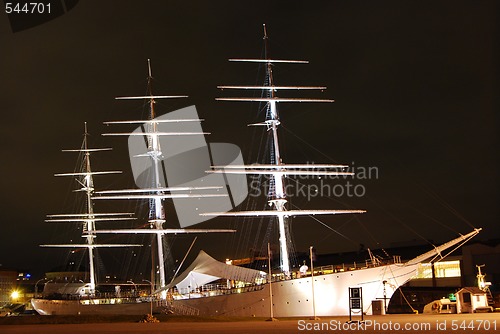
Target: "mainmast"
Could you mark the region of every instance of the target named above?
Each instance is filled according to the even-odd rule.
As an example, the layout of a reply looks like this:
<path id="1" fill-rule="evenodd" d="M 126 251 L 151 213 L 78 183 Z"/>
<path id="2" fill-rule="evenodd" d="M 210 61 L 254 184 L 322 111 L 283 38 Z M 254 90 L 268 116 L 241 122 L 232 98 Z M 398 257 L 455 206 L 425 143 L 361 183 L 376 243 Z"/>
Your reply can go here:
<path id="1" fill-rule="evenodd" d="M 151 187 L 158 189 L 162 187 L 160 180 L 160 167 L 162 155 L 159 136 L 155 134 L 158 133 L 158 123 L 151 122 L 146 124 L 147 132 L 151 132 L 151 135 L 147 137 L 148 147 L 148 154 L 152 163 L 153 174 Z M 166 222 L 162 204 L 162 198 L 157 197 L 149 199 L 150 203 L 149 220 L 150 225 L 156 229 L 159 230 L 163 229 L 163 224 Z M 156 240 L 157 245 L 160 287 L 165 287 L 166 282 L 164 263 L 163 242 L 163 234 L 156 234 L 157 242 Z M 150 59 L 148 59 L 148 92 L 150 96 L 149 101 L 149 120 L 153 120 L 155 117 L 154 107 L 155 103 L 154 96 L 152 92 L 152 75 Z M 161 195 L 160 190 L 156 194 Z"/>
<path id="2" fill-rule="evenodd" d="M 95 258 L 94 249 L 100 247 L 119 247 L 140 246 L 142 245 L 100 244 L 95 244 L 96 221 L 110 221 L 129 220 L 134 219 L 131 213 L 108 213 L 98 214 L 94 213 L 93 202 L 92 197 L 94 193 L 94 184 L 93 175 L 122 173 L 119 171 L 111 171 L 93 172 L 91 166 L 91 161 L 90 156 L 92 152 L 105 151 L 111 150 L 111 148 L 88 148 L 88 133 L 87 124 L 85 121 L 84 130 L 84 137 L 82 145 L 80 149 L 63 150 L 63 152 L 78 152 L 84 155 L 81 162 L 82 166 L 81 172 L 55 174 L 55 176 L 77 176 L 76 180 L 82 187 L 75 191 L 85 192 L 86 199 L 85 213 L 81 214 L 66 214 L 48 215 L 46 222 L 57 223 L 73 222 L 82 223 L 82 236 L 86 242 L 85 244 L 40 245 L 44 247 L 87 248 L 88 252 L 89 270 L 89 285 L 88 289 L 90 294 L 94 294 L 97 281 L 94 259 Z"/>
<path id="3" fill-rule="evenodd" d="M 231 98 L 219 98 L 215 100 L 232 101 L 266 102 L 268 111 L 264 122 L 250 125 L 255 126 L 265 126 L 272 134 L 270 151 L 271 164 L 257 164 L 238 166 L 213 166 L 212 173 L 253 174 L 270 175 L 273 184 L 268 195 L 268 204 L 272 209 L 268 211 L 217 212 L 201 214 L 205 216 L 247 216 L 251 217 L 268 216 L 277 217 L 278 223 L 280 250 L 280 269 L 286 278 L 290 278 L 290 265 L 287 234 L 287 218 L 296 215 L 338 214 L 349 213 L 363 213 L 363 210 L 286 210 L 287 196 L 285 189 L 285 175 L 353 175 L 353 173 L 342 171 L 347 165 L 337 165 L 287 164 L 283 163 L 280 152 L 278 132 L 278 128 L 281 123 L 277 107 L 278 103 L 293 102 L 325 102 L 329 103 L 335 101 L 328 99 L 296 98 L 282 98 L 277 95 L 278 90 L 323 90 L 327 87 L 317 86 L 275 86 L 273 74 L 273 67 L 275 63 L 292 64 L 305 64 L 309 61 L 273 59 L 268 56 L 268 37 L 266 28 L 264 24 L 264 59 L 229 59 L 230 61 L 263 63 L 266 71 L 266 77 L 262 86 L 217 86 L 221 89 L 263 90 L 265 96 L 258 98 L 235 97 Z"/>
<path id="4" fill-rule="evenodd" d="M 151 229 L 100 230 L 96 233 L 132 234 L 155 234 L 157 247 L 159 282 L 158 291 L 166 287 L 166 278 L 163 252 L 165 241 L 163 237 L 167 234 L 186 233 L 231 232 L 236 232 L 232 230 L 180 229 L 165 229 L 163 225 L 166 221 L 163 200 L 167 198 L 196 198 L 227 196 L 220 194 L 191 194 L 192 190 L 217 190 L 223 187 L 166 187 L 162 182 L 161 176 L 163 157 L 160 141 L 162 136 L 181 136 L 202 135 L 209 134 L 204 132 L 168 132 L 160 130 L 159 124 L 193 122 L 201 122 L 201 119 L 156 119 L 155 108 L 155 99 L 183 98 L 188 96 L 180 95 L 154 95 L 152 89 L 152 73 L 150 60 L 148 58 L 148 81 L 147 85 L 148 96 L 117 97 L 116 99 L 139 99 L 146 100 L 149 105 L 148 120 L 121 121 L 105 122 L 105 124 L 138 124 L 144 127 L 145 132 L 138 131 L 123 133 L 107 133 L 103 136 L 141 136 L 145 138 L 147 143 L 147 152 L 134 157 L 137 158 L 148 157 L 151 163 L 151 188 L 114 190 L 98 192 L 94 199 L 149 199 L 149 222 Z M 162 298 L 166 298 L 166 291 L 162 291 Z M 180 191 L 185 191 L 190 193 L 177 193 Z"/>

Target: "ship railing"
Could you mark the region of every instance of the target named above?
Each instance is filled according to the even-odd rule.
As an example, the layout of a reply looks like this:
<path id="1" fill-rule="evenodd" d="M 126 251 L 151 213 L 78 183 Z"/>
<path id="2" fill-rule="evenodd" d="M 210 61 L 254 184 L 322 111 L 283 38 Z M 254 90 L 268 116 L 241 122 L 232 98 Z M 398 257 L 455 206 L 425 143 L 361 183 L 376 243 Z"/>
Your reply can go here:
<path id="1" fill-rule="evenodd" d="M 189 299 L 194 298 L 209 297 L 213 296 L 234 294 L 247 292 L 258 291 L 264 289 L 264 285 L 260 284 L 256 284 L 239 287 L 234 287 L 228 288 L 227 285 L 221 284 L 208 284 L 199 287 L 195 289 L 189 288 L 184 288 L 179 290 L 174 287 L 173 294 L 174 299 L 185 298 Z"/>
<path id="2" fill-rule="evenodd" d="M 170 308 L 172 307 L 171 302 L 170 300 L 166 299 L 159 298 L 155 298 L 154 301 L 156 307 L 159 308 Z M 151 299 L 149 299 L 147 300 L 151 302 Z"/>
<path id="3" fill-rule="evenodd" d="M 324 266 L 314 267 L 314 275 L 321 275 L 342 272 L 371 268 L 387 265 L 401 263 L 401 256 L 393 256 L 392 258 L 384 259 L 367 260 L 363 262 L 355 262 L 347 264 L 329 265 Z M 311 275 L 310 269 L 305 275 L 297 273 L 293 273 L 292 277 L 295 278 L 306 277 Z M 280 281 L 286 279 L 284 275 L 275 274 L 272 281 Z"/>
<path id="4" fill-rule="evenodd" d="M 99 292 L 92 294 L 67 294 L 55 293 L 47 295 L 43 297 L 58 300 L 79 300 L 100 299 L 109 299 L 134 300 L 140 298 L 139 294 L 135 292 L 122 292 L 118 294 L 110 292 L 100 293 Z"/>
<path id="5" fill-rule="evenodd" d="M 190 287 L 180 289 L 174 288 L 172 292 L 173 299 L 188 299 L 222 295 L 255 291 L 262 290 L 265 286 L 262 284 L 255 284 L 238 287 L 230 287 L 226 284 L 208 284 L 194 288 Z M 314 276 L 320 275 L 357 270 L 370 268 L 393 264 L 401 263 L 401 259 L 400 256 L 393 256 L 392 258 L 386 259 L 367 260 L 363 262 L 356 262 L 348 264 L 332 265 L 322 266 L 314 268 Z M 272 274 L 272 282 L 276 282 L 285 280 L 285 276 L 282 274 Z M 308 271 L 306 275 L 301 275 L 297 272 L 292 273 L 292 278 L 297 278 L 310 276 L 312 272 Z"/>
<path id="6" fill-rule="evenodd" d="M 363 262 L 354 262 L 349 264 L 333 265 L 325 266 L 314 268 L 316 273 L 317 270 L 320 275 L 322 272 L 326 273 L 347 271 L 377 267 L 390 264 L 401 263 L 401 260 L 399 256 L 394 256 L 393 258 L 387 259 L 366 260 Z"/>
<path id="7" fill-rule="evenodd" d="M 191 306 L 182 304 L 174 303 L 173 302 L 170 306 L 171 311 L 175 314 L 182 315 L 192 315 L 197 316 L 200 314 L 200 310 Z"/>

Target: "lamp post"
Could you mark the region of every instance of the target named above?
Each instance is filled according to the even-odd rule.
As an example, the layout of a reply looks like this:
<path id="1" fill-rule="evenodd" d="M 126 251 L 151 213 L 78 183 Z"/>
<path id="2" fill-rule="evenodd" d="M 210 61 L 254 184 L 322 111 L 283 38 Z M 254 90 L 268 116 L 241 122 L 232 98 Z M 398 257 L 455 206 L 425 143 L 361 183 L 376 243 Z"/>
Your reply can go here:
<path id="1" fill-rule="evenodd" d="M 137 294 L 137 288 L 135 283 L 131 280 L 127 281 L 127 283 L 131 283 L 133 285 L 134 289 L 132 295 L 132 297 Z"/>
<path id="2" fill-rule="evenodd" d="M 314 287 L 314 275 L 313 260 L 313 256 L 312 252 L 313 246 L 310 246 L 310 255 L 311 273 L 311 279 L 312 295 L 313 313 L 313 318 L 312 316 L 311 320 L 318 320 L 320 319 L 316 316 L 315 294 Z"/>
<path id="3" fill-rule="evenodd" d="M 34 298 L 37 298 L 38 296 L 38 283 L 42 281 L 47 280 L 47 278 L 45 278 L 38 280 L 35 284 L 35 291 Z M 46 284 L 50 282 L 52 282 L 52 280 L 48 280 L 46 283 Z"/>
<path id="4" fill-rule="evenodd" d="M 384 314 L 387 314 L 387 301 L 386 284 L 388 283 L 385 279 L 383 282 L 383 288 L 384 310 Z"/>
<path id="5" fill-rule="evenodd" d="M 272 282 L 272 277 L 271 260 L 270 243 L 268 243 L 268 274 L 269 290 L 270 310 L 270 317 L 267 321 L 277 321 L 276 317 L 274 319 L 273 302 Z"/>
<path id="6" fill-rule="evenodd" d="M 150 281 L 145 279 L 141 280 L 147 282 L 150 284 L 150 311 L 151 317 L 153 314 L 153 283 Z"/>
<path id="7" fill-rule="evenodd" d="M 35 291 L 34 298 L 37 298 L 38 296 L 38 283 L 44 280 L 46 280 L 46 278 L 43 278 L 39 280 L 35 283 Z"/>

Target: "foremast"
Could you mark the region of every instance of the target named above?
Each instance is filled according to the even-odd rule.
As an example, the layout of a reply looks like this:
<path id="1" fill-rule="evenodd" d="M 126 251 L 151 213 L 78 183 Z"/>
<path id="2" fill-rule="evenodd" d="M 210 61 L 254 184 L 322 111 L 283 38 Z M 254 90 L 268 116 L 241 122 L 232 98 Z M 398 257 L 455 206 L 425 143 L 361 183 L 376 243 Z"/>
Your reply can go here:
<path id="1" fill-rule="evenodd" d="M 281 161 L 278 136 L 279 117 L 275 99 L 277 90 L 269 89 L 265 92 L 270 99 L 268 103 L 268 117 L 267 122 L 268 129 L 272 131 L 273 145 L 271 152 L 274 155 L 271 161 L 279 168 Z M 278 215 L 278 221 L 280 252 L 280 266 L 283 273 L 288 277 L 290 276 L 290 268 L 288 247 L 286 219 L 283 215 Z M 286 210 L 285 205 L 287 202 L 284 184 L 284 174 L 273 174 L 274 194 L 272 187 L 270 190 L 268 204 L 274 207 L 276 211 L 281 212 Z M 266 82 L 269 87 L 274 87 L 274 82 L 271 62 L 266 62 Z M 263 27 L 264 31 L 265 59 L 270 59 L 268 55 L 268 38 L 265 24 Z"/>
<path id="2" fill-rule="evenodd" d="M 266 211 L 248 211 L 224 213 L 220 212 L 201 214 L 209 216 L 243 216 L 256 217 L 265 215 L 277 217 L 278 224 L 280 251 L 280 269 L 286 278 L 290 278 L 290 265 L 287 235 L 288 226 L 287 217 L 294 215 L 336 214 L 347 213 L 363 213 L 363 210 L 296 210 L 288 211 L 286 206 L 287 202 L 287 195 L 285 189 L 285 175 L 353 175 L 353 173 L 342 171 L 347 165 L 296 165 L 284 164 L 280 152 L 278 129 L 281 124 L 278 111 L 277 104 L 283 102 L 323 102 L 330 103 L 335 101 L 328 99 L 292 98 L 281 98 L 276 95 L 279 90 L 323 90 L 327 87 L 317 86 L 276 86 L 274 82 L 273 67 L 274 63 L 305 64 L 309 61 L 294 60 L 271 59 L 268 54 L 268 37 L 266 28 L 264 24 L 264 59 L 230 59 L 230 61 L 264 63 L 266 72 L 266 76 L 263 86 L 218 86 L 222 89 L 242 89 L 261 90 L 265 96 L 258 98 L 247 98 L 243 97 L 229 98 L 217 98 L 217 100 L 230 101 L 242 101 L 265 102 L 267 106 L 267 114 L 265 122 L 250 125 L 266 126 L 268 131 L 271 131 L 272 135 L 270 154 L 271 161 L 269 165 L 252 165 L 223 167 L 215 165 L 210 172 L 217 173 L 252 174 L 263 174 L 270 175 L 273 185 L 270 189 L 268 196 L 268 203 L 272 210 Z"/>

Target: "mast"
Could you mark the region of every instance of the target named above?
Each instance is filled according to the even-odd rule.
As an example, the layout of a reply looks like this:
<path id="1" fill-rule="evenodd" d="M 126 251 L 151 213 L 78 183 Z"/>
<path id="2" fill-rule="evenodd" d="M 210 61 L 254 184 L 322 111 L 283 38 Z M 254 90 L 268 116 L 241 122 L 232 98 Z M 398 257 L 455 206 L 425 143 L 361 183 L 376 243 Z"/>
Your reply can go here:
<path id="1" fill-rule="evenodd" d="M 148 123 L 147 126 L 148 132 L 152 132 L 152 135 L 147 137 L 148 141 L 148 154 L 151 158 L 152 166 L 153 169 L 152 188 L 161 188 L 160 178 L 161 148 L 159 138 L 156 134 L 158 131 L 158 127 L 157 123 Z M 149 200 L 150 202 L 149 221 L 152 227 L 158 230 L 163 229 L 163 224 L 166 222 L 162 204 L 162 199 L 157 197 Z M 163 241 L 163 235 L 159 234 L 156 234 L 156 238 L 158 257 L 158 267 L 159 271 L 160 287 L 165 287 L 166 281 L 164 264 Z M 149 120 L 153 120 L 155 117 L 154 105 L 155 103 L 152 91 L 152 75 L 150 59 L 148 59 L 148 92 L 150 96 L 149 103 L 149 108 L 150 112 L 149 116 Z"/>
<path id="2" fill-rule="evenodd" d="M 281 160 L 278 137 L 279 118 L 275 100 L 268 101 L 268 123 L 272 132 L 273 142 L 273 148 L 270 153 L 274 155 L 271 160 L 277 166 L 281 165 Z M 287 222 L 283 215 L 279 215 L 278 218 L 279 236 L 280 250 L 280 266 L 282 271 L 286 277 L 290 277 L 290 269 L 286 230 L 288 229 Z M 285 211 L 285 204 L 287 203 L 284 185 L 283 174 L 273 174 L 274 194 L 271 188 L 270 191 L 268 203 L 271 207 L 273 204 L 277 212 Z M 266 82 L 270 87 L 274 87 L 274 82 L 271 62 L 266 63 Z M 268 60 L 268 38 L 265 24 L 263 25 L 264 33 L 264 45 L 265 59 Z M 267 92 L 268 98 L 275 99 L 276 95 L 276 91 L 270 88 Z"/>
<path id="3" fill-rule="evenodd" d="M 215 100 L 232 101 L 266 102 L 267 106 L 267 113 L 265 122 L 249 125 L 256 126 L 265 126 L 272 135 L 270 151 L 270 164 L 260 164 L 227 167 L 221 166 L 212 166 L 211 173 L 252 174 L 261 174 L 270 175 L 272 185 L 268 194 L 268 203 L 272 210 L 264 211 L 253 211 L 204 213 L 203 216 L 247 216 L 251 217 L 266 216 L 272 216 L 277 217 L 278 224 L 280 251 L 280 269 L 286 278 L 290 278 L 290 264 L 287 235 L 288 225 L 287 217 L 298 215 L 334 214 L 351 213 L 363 213 L 363 210 L 298 210 L 288 211 L 286 206 L 287 202 L 287 195 L 285 189 L 285 176 L 290 175 L 353 175 L 353 173 L 342 171 L 347 165 L 311 165 L 285 164 L 282 160 L 279 143 L 278 128 L 281 123 L 277 106 L 281 102 L 334 102 L 333 100 L 327 99 L 299 98 L 282 98 L 277 95 L 278 90 L 323 90 L 327 87 L 319 86 L 276 86 L 274 81 L 273 68 L 274 63 L 293 64 L 307 64 L 308 61 L 296 60 L 270 59 L 269 53 L 267 29 L 263 24 L 264 59 L 253 59 L 249 58 L 239 59 L 229 59 L 230 61 L 263 63 L 265 67 L 265 78 L 263 86 L 218 86 L 218 88 L 227 89 L 262 90 L 266 95 L 259 98 L 236 97 L 230 98 L 219 98 Z"/>
<path id="4" fill-rule="evenodd" d="M 94 213 L 93 202 L 92 197 L 94 193 L 94 184 L 93 175 L 121 173 L 120 171 L 114 171 L 92 172 L 90 156 L 92 152 L 105 151 L 111 150 L 111 148 L 97 148 L 93 149 L 88 147 L 88 134 L 87 124 L 85 121 L 84 128 L 84 137 L 81 149 L 76 149 L 63 150 L 63 152 L 78 152 L 83 154 L 82 164 L 82 168 L 81 172 L 55 174 L 55 176 L 77 176 L 76 181 L 83 187 L 75 191 L 85 192 L 86 205 L 84 214 L 66 214 L 48 215 L 48 219 L 44 222 L 56 223 L 67 222 L 73 222 L 82 223 L 82 236 L 86 242 L 85 244 L 51 245 L 41 245 L 41 247 L 87 248 L 88 252 L 89 274 L 89 293 L 94 295 L 97 281 L 94 259 L 95 258 L 94 249 L 100 247 L 117 247 L 140 246 L 142 245 L 98 244 L 95 243 L 96 221 L 108 221 L 127 220 L 134 219 L 130 213 L 116 213 L 98 214 Z"/>
<path id="5" fill-rule="evenodd" d="M 171 191 L 183 191 L 220 189 L 222 187 L 166 187 L 162 182 L 161 176 L 163 157 L 160 140 L 162 136 L 178 136 L 201 135 L 208 134 L 204 132 L 166 132 L 160 130 L 159 125 L 167 123 L 194 122 L 200 122 L 202 119 L 156 119 L 155 106 L 155 99 L 183 98 L 188 96 L 180 95 L 154 95 L 152 88 L 152 74 L 151 63 L 148 58 L 147 96 L 118 97 L 115 99 L 142 99 L 147 101 L 149 106 L 148 120 L 120 121 L 104 122 L 104 124 L 139 124 L 145 128 L 145 132 L 109 133 L 102 134 L 106 136 L 143 136 L 147 143 L 147 152 L 134 157 L 148 157 L 151 163 L 151 177 L 150 188 L 117 190 L 97 192 L 93 199 L 147 199 L 149 203 L 148 221 L 151 228 L 146 230 L 142 229 L 102 230 L 95 233 L 111 233 L 118 234 L 143 233 L 156 235 L 157 257 L 159 280 L 158 291 L 166 287 L 166 278 L 163 247 L 167 244 L 163 237 L 167 234 L 183 233 L 226 232 L 235 232 L 235 230 L 168 229 L 163 228 L 166 221 L 163 200 L 167 198 L 217 197 L 227 195 L 217 194 L 195 194 L 189 193 L 185 194 L 179 193 L 172 194 Z M 162 291 L 161 298 L 166 298 L 166 291 Z"/>
<path id="6" fill-rule="evenodd" d="M 89 216 L 93 216 L 94 211 L 91 197 L 94 190 L 93 179 L 91 174 L 84 175 L 84 189 L 86 193 L 87 213 Z M 90 288 L 92 292 L 95 291 L 96 279 L 95 269 L 94 262 L 94 250 L 93 246 L 88 248 L 90 279 Z M 85 122 L 84 144 L 85 164 L 85 170 L 87 173 L 91 173 L 90 154 L 88 150 L 88 138 L 87 123 Z M 87 232 L 86 239 L 88 245 L 93 245 L 94 243 L 95 234 L 92 233 L 95 231 L 95 223 L 93 220 L 89 220 L 84 226 L 83 231 Z"/>
<path id="7" fill-rule="evenodd" d="M 284 90 L 326 90 L 324 86 L 297 86 L 293 85 L 279 86 L 275 84 L 273 69 L 274 64 L 308 64 L 306 60 L 290 60 L 270 58 L 268 54 L 268 36 L 266 27 L 264 24 L 264 58 L 233 58 L 228 60 L 232 62 L 261 63 L 265 68 L 265 79 L 263 85 L 219 85 L 218 89 L 249 90 L 260 90 L 264 93 L 259 97 L 225 97 L 215 98 L 219 101 L 250 102 L 266 102 L 267 112 L 265 121 L 259 123 L 249 124 L 249 126 L 262 126 L 272 133 L 269 152 L 271 160 L 269 164 L 255 164 L 220 166 L 212 166 L 208 173 L 270 175 L 271 185 L 267 198 L 270 209 L 257 211 L 207 212 L 200 215 L 213 217 L 220 216 L 259 217 L 277 217 L 280 248 L 280 268 L 285 278 L 290 278 L 290 270 L 287 234 L 287 218 L 294 216 L 334 215 L 339 214 L 355 214 L 367 212 L 362 210 L 287 210 L 287 197 L 284 177 L 294 175 L 323 176 L 346 176 L 355 174 L 344 170 L 349 166 L 343 165 L 288 164 L 284 162 L 280 151 L 278 131 L 281 122 L 278 111 L 278 103 L 330 103 L 335 101 L 331 99 L 303 98 L 284 98 L 278 96 L 278 92 Z M 416 264 L 423 259 L 441 254 L 441 252 L 461 242 L 465 242 L 478 233 L 480 229 L 476 230 L 451 242 L 438 247 L 434 250 L 408 262 L 404 265 Z"/>

